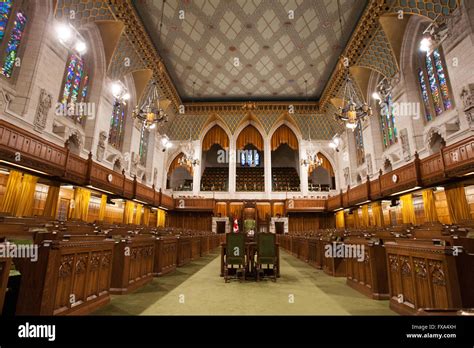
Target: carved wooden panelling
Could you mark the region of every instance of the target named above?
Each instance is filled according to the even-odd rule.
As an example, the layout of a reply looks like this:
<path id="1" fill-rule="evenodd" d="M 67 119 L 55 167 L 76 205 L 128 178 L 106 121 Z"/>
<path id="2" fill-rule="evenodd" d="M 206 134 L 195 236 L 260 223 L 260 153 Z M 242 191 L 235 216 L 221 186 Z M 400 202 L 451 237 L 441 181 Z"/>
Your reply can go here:
<path id="1" fill-rule="evenodd" d="M 416 168 L 414 162 L 407 165 L 382 175 L 380 178 L 380 184 L 383 195 L 388 195 L 392 193 L 410 188 L 416 186 L 417 181 Z"/>
<path id="2" fill-rule="evenodd" d="M 441 155 L 438 153 L 425 158 L 420 161 L 420 172 L 422 181 L 424 184 L 428 184 L 432 182 L 437 180 L 442 179 L 444 172 L 442 160 Z"/>
<path id="3" fill-rule="evenodd" d="M 334 210 L 342 207 L 341 195 L 337 195 L 335 196 L 329 197 L 327 201 L 327 207 L 328 211 L 334 211 Z"/>
<path id="4" fill-rule="evenodd" d="M 443 149 L 443 156 L 446 170 L 455 172 L 463 170 L 473 170 L 474 154 L 474 137 L 466 139 L 457 144 L 452 145 Z"/>

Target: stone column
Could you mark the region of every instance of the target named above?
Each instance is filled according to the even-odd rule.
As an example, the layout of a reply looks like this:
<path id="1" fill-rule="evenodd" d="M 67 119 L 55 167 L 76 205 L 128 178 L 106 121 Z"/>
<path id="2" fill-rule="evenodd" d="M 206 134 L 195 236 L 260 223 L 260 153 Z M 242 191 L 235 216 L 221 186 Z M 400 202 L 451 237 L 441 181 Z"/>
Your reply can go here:
<path id="1" fill-rule="evenodd" d="M 236 142 L 233 136 L 230 140 L 230 144 L 228 160 L 229 160 L 229 193 L 235 193 L 236 191 Z"/>
<path id="2" fill-rule="evenodd" d="M 272 190 L 272 183 L 271 162 L 271 142 L 270 144 L 271 139 L 269 137 L 265 137 L 264 140 L 264 170 L 265 190 L 266 196 L 269 198 L 271 194 Z"/>

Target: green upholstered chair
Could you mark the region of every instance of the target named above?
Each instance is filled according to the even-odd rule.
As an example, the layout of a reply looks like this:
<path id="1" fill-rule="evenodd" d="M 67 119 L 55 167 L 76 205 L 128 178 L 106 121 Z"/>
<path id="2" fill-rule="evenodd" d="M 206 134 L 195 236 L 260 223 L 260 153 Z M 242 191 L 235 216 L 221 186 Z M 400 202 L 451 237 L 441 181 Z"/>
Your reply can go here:
<path id="1" fill-rule="evenodd" d="M 229 279 L 228 273 L 229 267 L 234 268 L 234 266 L 237 266 L 236 274 L 237 276 L 237 270 L 242 270 L 243 274 L 243 278 L 245 281 L 246 260 L 245 237 L 245 233 L 226 233 L 226 250 L 224 270 L 224 278 L 227 283 Z"/>
<path id="2" fill-rule="evenodd" d="M 264 270 L 261 265 L 266 265 L 268 270 L 272 266 L 273 281 L 276 281 L 277 275 L 277 260 L 276 239 L 276 235 L 272 233 L 257 233 L 257 258 L 256 265 L 257 281 L 261 280 L 260 279 L 260 273 L 264 274 Z"/>
<path id="3" fill-rule="evenodd" d="M 244 232 L 246 233 L 250 230 L 254 230 L 255 232 L 256 226 L 256 221 L 251 219 L 248 219 L 244 221 Z"/>

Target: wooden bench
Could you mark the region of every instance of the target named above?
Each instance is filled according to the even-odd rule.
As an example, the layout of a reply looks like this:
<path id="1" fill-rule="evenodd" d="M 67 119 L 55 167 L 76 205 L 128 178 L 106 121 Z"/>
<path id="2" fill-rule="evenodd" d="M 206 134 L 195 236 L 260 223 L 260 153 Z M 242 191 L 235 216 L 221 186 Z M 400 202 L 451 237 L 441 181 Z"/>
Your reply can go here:
<path id="1" fill-rule="evenodd" d="M 427 308 L 435 309 L 456 308 L 472 308 L 474 304 L 474 296 L 471 291 L 462 291 L 468 284 L 472 284 L 472 270 L 474 266 L 474 256 L 463 253 L 457 256 L 453 255 L 453 246 L 436 245 L 431 241 L 406 239 L 386 243 L 385 247 L 387 251 L 387 263 L 390 297 L 390 308 L 401 314 L 415 314 L 418 309 Z"/>
<path id="2" fill-rule="evenodd" d="M 360 245 L 364 247 L 364 258 L 362 262 L 355 258 L 346 258 L 346 269 L 347 285 L 357 290 L 368 297 L 379 300 L 385 300 L 390 298 L 389 294 L 387 268 L 386 253 L 385 249 L 380 243 L 380 241 L 376 241 L 359 237 L 347 238 L 343 243 L 354 245 Z"/>
<path id="3" fill-rule="evenodd" d="M 11 258 L 1 257 L 0 258 L 0 314 L 1 314 L 3 307 L 4 302 L 7 289 L 9 275 L 11 263 Z M 6 244 L 2 243 L 0 243 L 4 245 Z"/>
<path id="4" fill-rule="evenodd" d="M 154 260 L 153 275 L 159 276 L 175 271 L 177 266 L 178 244 L 178 238 L 175 236 L 157 236 L 154 241 L 155 247 L 155 255 Z"/>
<path id="5" fill-rule="evenodd" d="M 115 238 L 113 256 L 112 278 L 110 291 L 114 294 L 125 294 L 135 290 L 151 281 L 153 277 L 154 258 L 155 238 L 151 235 L 135 235 L 137 236 L 119 237 Z"/>
<path id="6" fill-rule="evenodd" d="M 190 236 L 178 236 L 178 245 L 177 262 L 177 266 L 180 267 L 190 262 L 192 258 L 192 247 L 191 243 L 192 237 Z"/>
<path id="7" fill-rule="evenodd" d="M 109 302 L 109 293 L 112 270 L 112 261 L 113 241 L 104 239 L 100 237 L 91 237 L 86 240 L 81 240 L 80 236 L 74 236 L 67 240 L 43 240 L 38 246 L 38 259 L 35 263 L 29 259 L 15 259 L 15 264 L 21 275 L 21 285 L 16 310 L 16 315 L 52 315 L 87 314 Z"/>

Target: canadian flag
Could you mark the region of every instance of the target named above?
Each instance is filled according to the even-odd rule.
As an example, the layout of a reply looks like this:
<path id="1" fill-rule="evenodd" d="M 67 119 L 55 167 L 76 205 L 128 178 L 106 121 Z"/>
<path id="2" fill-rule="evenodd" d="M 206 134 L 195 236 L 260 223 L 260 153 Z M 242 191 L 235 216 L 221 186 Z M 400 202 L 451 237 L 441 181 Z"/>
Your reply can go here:
<path id="1" fill-rule="evenodd" d="M 239 229 L 238 222 L 237 218 L 234 218 L 233 227 L 233 231 L 234 233 L 238 233 Z"/>

